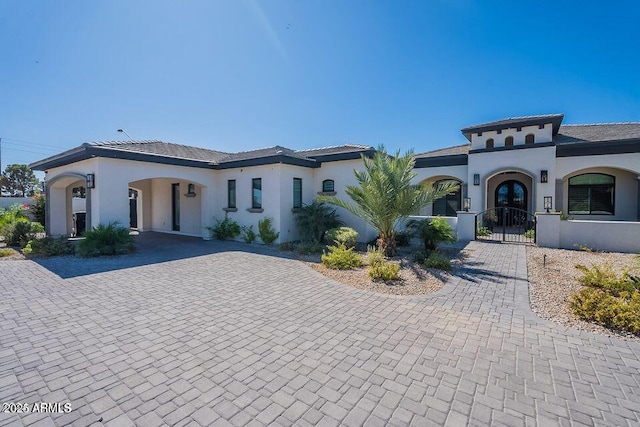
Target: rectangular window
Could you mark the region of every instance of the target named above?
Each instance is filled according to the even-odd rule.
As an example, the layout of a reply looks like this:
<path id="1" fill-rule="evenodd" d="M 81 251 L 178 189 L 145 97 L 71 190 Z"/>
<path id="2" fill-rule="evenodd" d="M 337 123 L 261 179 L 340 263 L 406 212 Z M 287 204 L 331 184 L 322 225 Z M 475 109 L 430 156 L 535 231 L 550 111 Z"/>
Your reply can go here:
<path id="1" fill-rule="evenodd" d="M 172 231 L 180 231 L 180 183 L 173 183 L 172 186 Z"/>
<path id="2" fill-rule="evenodd" d="M 236 208 L 236 180 L 228 180 L 228 203 L 227 207 L 230 208 Z"/>
<path id="3" fill-rule="evenodd" d="M 293 178 L 293 208 L 301 208 L 302 206 L 302 179 L 298 178 Z"/>
<path id="4" fill-rule="evenodd" d="M 614 209 L 615 177 L 603 174 L 587 173 L 570 178 L 568 196 L 569 214 L 614 215 Z"/>
<path id="5" fill-rule="evenodd" d="M 262 191 L 261 178 L 253 178 L 252 181 L 252 209 L 258 209 L 262 208 Z"/>

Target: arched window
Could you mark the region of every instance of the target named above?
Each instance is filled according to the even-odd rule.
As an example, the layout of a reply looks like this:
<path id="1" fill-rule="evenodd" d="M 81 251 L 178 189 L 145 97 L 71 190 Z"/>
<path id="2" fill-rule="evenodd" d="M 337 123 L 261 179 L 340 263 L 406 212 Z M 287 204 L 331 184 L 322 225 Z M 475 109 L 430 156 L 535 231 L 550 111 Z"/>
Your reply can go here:
<path id="1" fill-rule="evenodd" d="M 586 173 L 569 178 L 568 199 L 568 214 L 614 215 L 615 177 L 607 174 L 591 173 Z"/>
<path id="2" fill-rule="evenodd" d="M 489 149 L 494 148 L 494 139 L 492 138 L 490 138 L 486 140 L 486 148 Z"/>
<path id="3" fill-rule="evenodd" d="M 507 136 L 505 139 L 505 146 L 508 147 L 513 146 L 514 144 L 514 140 L 513 136 Z"/>
<path id="4" fill-rule="evenodd" d="M 462 207 L 461 202 L 461 190 L 462 184 L 460 181 L 449 179 L 444 179 L 435 182 L 433 185 L 436 187 L 441 184 L 447 183 L 452 181 L 455 182 L 459 185 L 458 190 L 452 192 L 441 198 L 434 201 L 432 208 L 432 214 L 435 215 L 453 217 L 457 216 L 457 211 L 460 211 Z"/>
<path id="5" fill-rule="evenodd" d="M 335 192 L 335 187 L 334 180 L 329 179 L 322 181 L 322 192 Z"/>
<path id="6" fill-rule="evenodd" d="M 527 134 L 525 138 L 525 144 L 533 144 L 535 142 L 535 138 L 534 134 Z"/>

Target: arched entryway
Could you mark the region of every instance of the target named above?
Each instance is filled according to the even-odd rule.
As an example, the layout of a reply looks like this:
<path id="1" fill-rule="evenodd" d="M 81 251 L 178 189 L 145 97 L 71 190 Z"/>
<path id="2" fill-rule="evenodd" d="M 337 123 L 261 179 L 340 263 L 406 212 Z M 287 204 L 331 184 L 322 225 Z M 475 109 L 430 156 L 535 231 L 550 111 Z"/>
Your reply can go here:
<path id="1" fill-rule="evenodd" d="M 91 186 L 87 184 L 87 175 L 79 173 L 66 172 L 46 179 L 45 193 L 46 197 L 46 234 L 51 235 L 64 235 L 68 236 L 81 235 L 84 230 L 88 229 L 92 226 L 91 205 Z"/>
<path id="2" fill-rule="evenodd" d="M 495 207 L 509 207 L 516 208 L 528 211 L 528 194 L 525 184 L 517 180 L 507 180 L 498 185 L 495 191 Z"/>

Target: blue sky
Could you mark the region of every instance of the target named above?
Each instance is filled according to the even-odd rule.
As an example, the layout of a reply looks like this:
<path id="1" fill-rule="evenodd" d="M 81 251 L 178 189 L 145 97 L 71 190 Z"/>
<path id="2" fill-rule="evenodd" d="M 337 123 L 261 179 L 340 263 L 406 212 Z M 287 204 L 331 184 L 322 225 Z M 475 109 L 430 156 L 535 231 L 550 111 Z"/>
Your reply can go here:
<path id="1" fill-rule="evenodd" d="M 424 151 L 464 143 L 460 127 L 512 116 L 564 112 L 566 123 L 640 121 L 640 31 L 636 20 L 640 13 L 638 2 L 540 1 L 536 2 L 437 0 L 428 1 L 318 0 L 139 1 L 135 0 L 53 1 L 0 1 L 0 131 L 3 169 L 8 163 L 28 163 L 89 141 L 124 139 L 115 129 L 123 128 L 135 139 L 155 139 L 228 151 L 246 150 L 279 144 L 296 149 L 351 143 Z"/>

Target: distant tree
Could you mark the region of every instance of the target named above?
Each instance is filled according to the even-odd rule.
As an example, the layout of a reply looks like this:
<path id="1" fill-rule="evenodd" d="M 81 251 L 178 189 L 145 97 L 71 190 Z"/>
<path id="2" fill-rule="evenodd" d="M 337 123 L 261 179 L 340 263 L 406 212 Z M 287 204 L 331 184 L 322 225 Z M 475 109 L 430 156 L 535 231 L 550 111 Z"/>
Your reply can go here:
<path id="1" fill-rule="evenodd" d="M 11 196 L 24 197 L 33 196 L 35 191 L 40 183 L 32 170 L 25 164 L 11 164 L 7 166 L 0 179 L 0 184 L 2 195 Z"/>

